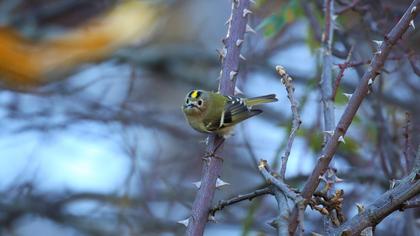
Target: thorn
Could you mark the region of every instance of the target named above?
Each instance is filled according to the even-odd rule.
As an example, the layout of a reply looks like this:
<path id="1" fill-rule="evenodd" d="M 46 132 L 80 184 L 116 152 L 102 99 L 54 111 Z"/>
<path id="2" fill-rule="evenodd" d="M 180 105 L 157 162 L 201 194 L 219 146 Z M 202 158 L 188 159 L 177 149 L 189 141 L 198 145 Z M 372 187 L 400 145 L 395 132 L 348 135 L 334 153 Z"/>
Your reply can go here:
<path id="1" fill-rule="evenodd" d="M 219 78 L 218 76 L 217 80 L 220 80 L 222 76 L 223 71 L 221 70 L 219 74 Z"/>
<path id="2" fill-rule="evenodd" d="M 318 179 L 324 181 L 326 183 L 329 181 L 323 176 L 319 176 Z"/>
<path id="3" fill-rule="evenodd" d="M 236 42 L 236 46 L 238 47 L 242 44 L 244 40 L 240 39 L 239 38 Z"/>
<path id="4" fill-rule="evenodd" d="M 345 144 L 345 141 L 343 136 L 342 135 L 338 138 L 338 142 L 343 142 L 341 143 Z"/>
<path id="5" fill-rule="evenodd" d="M 365 211 L 365 207 L 361 204 L 360 203 L 356 203 L 356 206 L 359 214 L 364 212 Z"/>
<path id="6" fill-rule="evenodd" d="M 225 58 L 225 57 L 227 53 L 227 49 L 228 48 L 224 47 L 221 49 L 216 49 L 217 53 L 218 53 L 220 58 L 222 59 Z"/>
<path id="7" fill-rule="evenodd" d="M 253 12 L 248 9 L 245 8 L 243 11 L 243 17 L 245 18 L 248 14 L 252 14 Z"/>
<path id="8" fill-rule="evenodd" d="M 235 89 L 234 93 L 235 95 L 239 94 L 243 94 L 243 92 L 236 86 L 235 85 Z"/>
<path id="9" fill-rule="evenodd" d="M 344 182 L 344 179 L 340 178 L 336 176 L 335 177 L 335 181 L 336 183 L 340 183 Z"/>
<path id="10" fill-rule="evenodd" d="M 239 55 L 240 59 L 241 59 L 245 61 L 246 61 L 246 58 L 241 54 Z"/>
<path id="11" fill-rule="evenodd" d="M 201 185 L 201 181 L 199 181 L 191 183 L 198 189 L 200 189 Z"/>
<path id="12" fill-rule="evenodd" d="M 334 176 L 335 174 L 335 172 L 331 169 L 329 168 L 326 173 L 328 178 L 330 178 Z"/>
<path id="13" fill-rule="evenodd" d="M 236 8 L 239 4 L 239 0 L 233 0 L 234 5 Z"/>
<path id="14" fill-rule="evenodd" d="M 382 45 L 383 41 L 377 40 L 372 40 L 377 46 L 378 48 Z"/>
<path id="15" fill-rule="evenodd" d="M 414 29 L 415 29 L 414 20 L 411 20 L 410 22 L 410 26 Z"/>
<path id="16" fill-rule="evenodd" d="M 278 222 L 275 220 L 273 220 L 267 223 L 267 224 L 275 229 L 279 228 L 278 227 Z"/>
<path id="17" fill-rule="evenodd" d="M 247 24 L 246 25 L 246 33 L 252 33 L 256 34 L 256 32 L 252 27 Z"/>
<path id="18" fill-rule="evenodd" d="M 229 75 L 230 76 L 230 80 L 233 80 L 238 73 L 237 71 L 231 71 Z"/>
<path id="19" fill-rule="evenodd" d="M 229 25 L 232 20 L 232 17 L 228 17 L 230 18 L 225 22 L 225 25 Z"/>
<path id="20" fill-rule="evenodd" d="M 217 178 L 216 183 L 216 188 L 218 189 L 224 186 L 229 185 L 231 184 L 227 182 L 226 182 L 219 178 Z"/>
<path id="21" fill-rule="evenodd" d="M 373 80 L 371 79 L 369 79 L 368 84 L 368 86 L 371 86 L 373 84 Z"/>
<path id="22" fill-rule="evenodd" d="M 396 183 L 395 179 L 391 179 L 393 180 L 390 180 L 390 189 L 393 189 L 395 187 Z"/>
<path id="23" fill-rule="evenodd" d="M 208 221 L 210 221 L 216 223 L 217 223 L 215 216 L 210 214 L 208 217 Z"/>
<path id="24" fill-rule="evenodd" d="M 352 95 L 352 94 L 347 93 L 343 93 L 343 94 L 349 101 L 351 99 Z"/>
<path id="25" fill-rule="evenodd" d="M 205 144 L 208 145 L 209 143 L 210 136 L 209 138 L 208 136 L 205 140 Z"/>
<path id="26" fill-rule="evenodd" d="M 375 54 L 381 54 L 382 53 L 381 50 L 379 50 L 374 53 Z"/>
<path id="27" fill-rule="evenodd" d="M 177 223 L 184 225 L 186 227 L 188 227 L 189 222 L 189 218 L 191 217 L 189 217 L 183 220 L 177 221 Z"/>
<path id="28" fill-rule="evenodd" d="M 325 133 L 331 136 L 335 135 L 334 134 L 334 130 L 329 130 L 331 131 L 322 131 Z"/>
<path id="29" fill-rule="evenodd" d="M 411 10 L 411 14 L 413 14 L 417 9 L 417 7 L 415 5 Z"/>
<path id="30" fill-rule="evenodd" d="M 333 14 L 332 16 L 332 20 L 335 21 L 336 21 L 336 20 L 338 16 L 338 15 Z"/>

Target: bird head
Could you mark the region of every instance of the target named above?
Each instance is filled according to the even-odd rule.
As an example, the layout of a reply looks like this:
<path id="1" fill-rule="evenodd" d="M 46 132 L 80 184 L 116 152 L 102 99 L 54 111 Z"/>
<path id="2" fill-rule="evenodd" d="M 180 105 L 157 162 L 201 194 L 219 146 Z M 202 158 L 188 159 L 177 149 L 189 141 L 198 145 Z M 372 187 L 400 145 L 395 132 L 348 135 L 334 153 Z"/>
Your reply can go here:
<path id="1" fill-rule="evenodd" d="M 207 107 L 209 96 L 205 91 L 199 90 L 193 90 L 189 92 L 185 98 L 185 100 L 183 106 L 183 110 L 186 115 L 199 115 L 203 113 Z"/>

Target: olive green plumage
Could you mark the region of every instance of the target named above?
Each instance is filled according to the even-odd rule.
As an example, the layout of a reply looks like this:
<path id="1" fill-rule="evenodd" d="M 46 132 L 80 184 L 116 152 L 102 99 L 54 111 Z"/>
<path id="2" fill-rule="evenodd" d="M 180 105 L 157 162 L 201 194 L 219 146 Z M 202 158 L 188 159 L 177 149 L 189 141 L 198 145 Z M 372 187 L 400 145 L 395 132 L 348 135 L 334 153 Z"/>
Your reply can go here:
<path id="1" fill-rule="evenodd" d="M 187 120 L 191 127 L 200 132 L 209 133 L 214 133 L 223 136 L 225 136 L 229 134 L 233 126 L 240 122 L 256 115 L 260 114 L 263 111 L 258 109 L 253 109 L 253 106 L 265 103 L 269 103 L 277 101 L 277 97 L 273 94 L 251 98 L 244 98 L 236 96 L 225 96 L 218 93 L 200 90 L 193 90 L 187 94 L 182 109 Z"/>

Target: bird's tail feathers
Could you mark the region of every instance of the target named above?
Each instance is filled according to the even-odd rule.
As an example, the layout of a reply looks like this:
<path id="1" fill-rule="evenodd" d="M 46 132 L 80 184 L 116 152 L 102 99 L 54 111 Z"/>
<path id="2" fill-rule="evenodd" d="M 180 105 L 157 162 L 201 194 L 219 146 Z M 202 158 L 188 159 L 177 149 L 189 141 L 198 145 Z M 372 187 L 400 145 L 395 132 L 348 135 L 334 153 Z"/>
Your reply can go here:
<path id="1" fill-rule="evenodd" d="M 266 103 L 269 103 L 278 101 L 275 94 L 270 94 L 268 95 L 256 97 L 250 98 L 249 97 L 246 101 L 246 105 L 251 107 L 255 105 Z"/>

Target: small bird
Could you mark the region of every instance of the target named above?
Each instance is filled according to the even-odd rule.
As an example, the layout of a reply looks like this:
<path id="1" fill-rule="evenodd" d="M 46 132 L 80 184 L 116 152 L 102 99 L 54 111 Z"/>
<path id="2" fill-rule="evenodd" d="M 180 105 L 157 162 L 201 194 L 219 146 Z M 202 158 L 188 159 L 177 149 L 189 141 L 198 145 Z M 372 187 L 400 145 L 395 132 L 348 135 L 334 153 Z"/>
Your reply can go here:
<path id="1" fill-rule="evenodd" d="M 187 95 L 184 103 L 182 107 L 186 119 L 191 127 L 200 132 L 217 134 L 217 135 L 225 137 L 229 136 L 234 126 L 240 122 L 262 113 L 262 110 L 252 108 L 253 106 L 264 103 L 269 103 L 278 101 L 275 94 L 268 95 L 251 98 L 244 98 L 236 96 L 226 96 L 213 92 L 201 90 L 192 90 Z"/>

